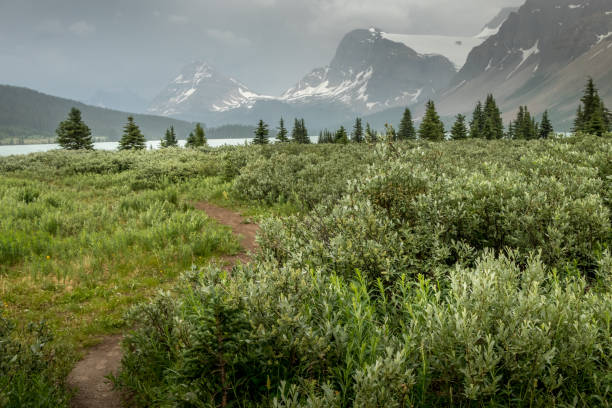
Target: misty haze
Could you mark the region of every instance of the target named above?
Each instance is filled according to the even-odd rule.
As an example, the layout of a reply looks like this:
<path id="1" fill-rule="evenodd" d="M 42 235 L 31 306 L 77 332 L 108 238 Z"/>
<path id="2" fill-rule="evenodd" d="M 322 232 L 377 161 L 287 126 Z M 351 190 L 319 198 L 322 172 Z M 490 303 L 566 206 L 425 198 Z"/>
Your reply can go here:
<path id="1" fill-rule="evenodd" d="M 0 408 L 241 407 L 299 408 L 458 407 L 609 407 L 612 396 L 612 111 L 612 2 L 608 0 L 129 0 L 0 0 Z"/>

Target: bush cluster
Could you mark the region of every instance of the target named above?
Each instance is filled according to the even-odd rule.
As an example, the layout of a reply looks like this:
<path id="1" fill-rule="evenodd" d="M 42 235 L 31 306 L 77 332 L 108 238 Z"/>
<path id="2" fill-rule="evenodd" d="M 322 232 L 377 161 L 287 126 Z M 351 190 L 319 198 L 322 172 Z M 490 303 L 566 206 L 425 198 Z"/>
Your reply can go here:
<path id="1" fill-rule="evenodd" d="M 211 267 L 186 273 L 174 296 L 166 293 L 132 310 L 132 321 L 142 327 L 127 337 L 120 384 L 137 394 L 136 401 L 143 406 L 347 407 L 480 406 L 580 407 L 608 406 L 612 395 L 612 278 L 610 192 L 612 141 L 588 136 L 549 141 L 464 141 L 441 144 L 405 143 L 368 147 L 323 147 L 321 155 L 307 149 L 302 156 L 271 147 L 249 153 L 258 156 L 241 162 L 240 150 L 229 153 L 236 166 L 225 164 L 235 189 L 246 198 L 272 203 L 282 199 L 305 203 L 308 213 L 264 222 L 259 240 L 262 249 L 252 265 L 237 267 L 230 274 Z"/>

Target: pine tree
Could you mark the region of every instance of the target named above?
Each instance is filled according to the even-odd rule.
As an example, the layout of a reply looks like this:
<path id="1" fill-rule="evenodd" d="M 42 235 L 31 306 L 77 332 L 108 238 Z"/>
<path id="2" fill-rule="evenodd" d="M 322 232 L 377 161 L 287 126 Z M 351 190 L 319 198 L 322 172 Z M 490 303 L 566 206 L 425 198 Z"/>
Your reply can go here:
<path id="1" fill-rule="evenodd" d="M 444 140 L 445 136 L 444 126 L 437 112 L 436 111 L 434 102 L 430 100 L 427 102 L 425 115 L 419 129 L 419 137 L 424 140 L 439 141 Z"/>
<path id="2" fill-rule="evenodd" d="M 547 110 L 545 110 L 543 114 L 541 125 L 539 132 L 539 138 L 543 139 L 547 139 L 550 135 L 554 133 L 554 130 L 552 125 L 549 119 Z"/>
<path id="3" fill-rule="evenodd" d="M 285 127 L 284 123 L 284 119 L 281 117 L 278 129 L 277 140 L 278 142 L 283 143 L 287 142 L 289 141 L 288 136 L 288 131 Z"/>
<path id="4" fill-rule="evenodd" d="M 130 116 L 128 118 L 128 122 L 125 126 L 123 135 L 119 143 L 119 150 L 140 150 L 145 149 L 146 145 L 146 141 L 144 136 L 134 121 L 134 117 Z"/>
<path id="5" fill-rule="evenodd" d="M 365 134 L 366 140 L 368 143 L 376 143 L 378 138 L 375 131 L 373 131 L 369 123 L 367 123 L 366 126 L 366 130 Z"/>
<path id="6" fill-rule="evenodd" d="M 466 117 L 460 113 L 456 118 L 455 124 L 453 126 L 451 130 L 451 138 L 454 140 L 458 140 L 467 139 L 468 135 L 467 127 L 465 121 Z"/>
<path id="7" fill-rule="evenodd" d="M 265 145 L 269 143 L 268 135 L 269 135 L 268 125 L 262 120 L 260 120 L 258 124 L 258 126 L 254 133 L 255 133 L 255 137 L 252 143 L 256 145 Z"/>
<path id="8" fill-rule="evenodd" d="M 527 107 L 528 106 L 520 106 L 518 111 L 516 120 L 512 123 L 511 123 L 510 127 L 512 130 L 512 135 L 514 139 L 523 140 L 531 140 L 540 137 L 541 133 L 539 125 L 531 115 Z"/>
<path id="9" fill-rule="evenodd" d="M 470 123 L 470 138 L 479 138 L 484 137 L 483 133 L 485 124 L 485 118 L 482 106 L 482 104 L 479 100 L 473 113 L 472 120 Z"/>
<path id="10" fill-rule="evenodd" d="M 310 140 L 308 136 L 308 132 L 306 128 L 304 119 L 295 119 L 294 123 L 294 127 L 292 131 L 292 141 L 297 143 L 304 144 L 309 144 Z"/>
<path id="11" fill-rule="evenodd" d="M 354 125 L 352 135 L 352 141 L 358 143 L 362 143 L 364 140 L 363 128 L 362 124 L 362 120 L 361 118 L 357 118 Z"/>
<path id="12" fill-rule="evenodd" d="M 484 133 L 483 137 L 490 140 L 495 139 L 501 139 L 503 135 L 504 128 L 501 113 L 494 98 L 492 94 L 488 94 L 484 108 Z"/>
<path id="13" fill-rule="evenodd" d="M 190 133 L 187 139 L 186 148 L 197 148 L 202 147 L 207 145 L 207 141 L 204 130 L 200 123 L 197 123 L 193 132 Z"/>
<path id="14" fill-rule="evenodd" d="M 301 138 L 301 143 L 304 144 L 310 144 L 311 142 L 309 136 L 308 131 L 305 124 L 305 120 L 303 118 L 300 120 Z"/>
<path id="15" fill-rule="evenodd" d="M 416 140 L 416 131 L 412 119 L 411 111 L 407 107 L 404 112 L 402 120 L 401 119 L 399 130 L 397 136 L 399 140 Z"/>
<path id="16" fill-rule="evenodd" d="M 579 106 L 574 124 L 574 132 L 582 132 L 594 134 L 600 136 L 611 129 L 612 123 L 609 112 L 599 95 L 592 78 L 589 78 L 582 98 Z"/>
<path id="17" fill-rule="evenodd" d="M 93 142 L 90 129 L 82 120 L 80 111 L 76 108 L 72 108 L 69 113 L 68 119 L 60 123 L 56 131 L 57 137 L 57 142 L 63 149 L 70 150 L 93 150 Z"/>
<path id="18" fill-rule="evenodd" d="M 168 129 L 167 129 L 164 137 L 161 142 L 161 147 L 164 148 L 173 147 L 177 147 L 178 145 L 178 140 L 177 140 L 175 131 L 173 126 L 172 126 Z"/>
<path id="19" fill-rule="evenodd" d="M 347 144 L 348 142 L 348 135 L 344 126 L 341 126 L 339 130 L 337 132 L 336 131 L 334 143 Z"/>

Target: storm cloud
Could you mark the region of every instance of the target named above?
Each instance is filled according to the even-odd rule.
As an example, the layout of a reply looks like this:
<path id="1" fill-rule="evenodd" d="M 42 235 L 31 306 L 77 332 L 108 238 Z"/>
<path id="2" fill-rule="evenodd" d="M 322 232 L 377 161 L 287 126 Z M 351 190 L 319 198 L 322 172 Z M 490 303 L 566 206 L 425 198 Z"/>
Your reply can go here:
<path id="1" fill-rule="evenodd" d="M 519 5 L 523 0 L 228 0 L 220 1 L 200 0 L 0 0 L 0 83 L 26 86 L 56 95 L 86 100 L 99 90 L 126 89 L 149 100 L 173 78 L 183 65 L 194 60 L 204 60 L 246 84 L 255 91 L 276 94 L 291 86 L 311 69 L 328 63 L 343 35 L 353 29 L 373 26 L 389 32 L 408 33 L 473 35 L 503 7 Z"/>

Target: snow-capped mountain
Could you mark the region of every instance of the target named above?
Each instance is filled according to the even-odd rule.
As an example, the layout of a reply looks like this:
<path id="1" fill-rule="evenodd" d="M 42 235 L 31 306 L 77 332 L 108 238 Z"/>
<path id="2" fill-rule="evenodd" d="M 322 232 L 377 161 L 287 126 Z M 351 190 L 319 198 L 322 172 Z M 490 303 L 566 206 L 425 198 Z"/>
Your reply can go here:
<path id="1" fill-rule="evenodd" d="M 454 65 L 446 58 L 440 55 L 422 55 L 400 42 L 389 40 L 379 29 L 371 28 L 367 30 L 355 30 L 347 34 L 341 42 L 334 58 L 329 66 L 314 70 L 281 96 L 280 100 L 295 105 L 305 105 L 323 102 L 349 106 L 354 112 L 362 114 L 374 112 L 397 106 L 410 106 L 425 101 L 447 86 L 455 73 Z"/>
<path id="2" fill-rule="evenodd" d="M 592 76 L 599 85 L 602 96 L 612 93 L 611 64 L 612 58 L 612 2 L 608 0 L 528 0 L 518 11 L 509 15 L 497 33 L 472 50 L 465 64 L 454 79 L 450 89 L 444 92 L 440 102 L 443 113 L 462 112 L 466 102 L 484 98 L 491 91 L 508 113 L 508 119 L 518 106 L 526 104 L 537 114 L 546 109 L 553 110 L 556 121 L 567 120 L 573 116 L 577 99 L 588 75 Z"/>
<path id="3" fill-rule="evenodd" d="M 182 71 L 154 100 L 148 109 L 149 113 L 158 115 L 179 117 L 187 119 L 201 120 L 203 112 L 216 112 L 220 113 L 238 109 L 250 109 L 259 100 L 273 99 L 274 98 L 251 92 L 248 87 L 236 80 L 222 74 L 210 65 L 204 62 L 195 62 L 186 66 Z"/>

